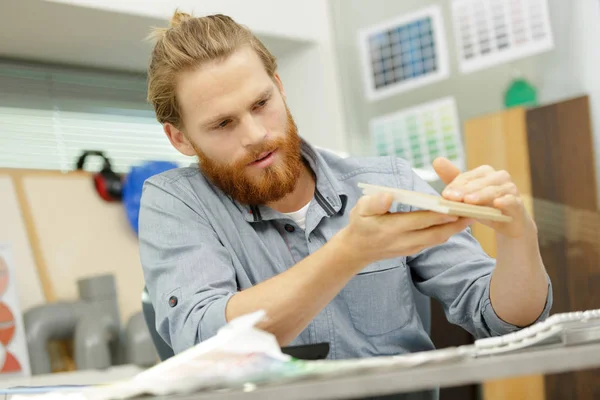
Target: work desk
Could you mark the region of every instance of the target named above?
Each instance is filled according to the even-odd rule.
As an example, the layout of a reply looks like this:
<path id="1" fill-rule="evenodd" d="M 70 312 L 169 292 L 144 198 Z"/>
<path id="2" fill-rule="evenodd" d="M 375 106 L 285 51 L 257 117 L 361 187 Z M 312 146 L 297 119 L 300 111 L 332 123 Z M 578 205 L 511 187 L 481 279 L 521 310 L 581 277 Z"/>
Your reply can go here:
<path id="1" fill-rule="evenodd" d="M 600 367 L 600 343 L 585 345 L 533 350 L 484 358 L 460 360 L 443 364 L 410 368 L 398 368 L 381 371 L 361 372 L 360 374 L 307 380 L 284 384 L 276 384 L 234 391 L 208 392 L 182 396 L 169 396 L 169 399 L 184 400 L 237 400 L 296 399 L 344 399 L 357 398 L 415 391 L 440 387 L 458 386 L 509 377 L 540 374 L 551 374 Z M 148 397 L 144 400 L 155 400 L 163 398 Z"/>

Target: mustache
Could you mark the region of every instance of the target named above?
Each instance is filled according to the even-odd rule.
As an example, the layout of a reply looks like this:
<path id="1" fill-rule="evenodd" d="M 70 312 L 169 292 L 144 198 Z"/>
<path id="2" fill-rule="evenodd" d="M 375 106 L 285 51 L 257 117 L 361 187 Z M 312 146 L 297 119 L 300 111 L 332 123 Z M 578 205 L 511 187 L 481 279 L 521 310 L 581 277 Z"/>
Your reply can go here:
<path id="1" fill-rule="evenodd" d="M 248 154 L 240 161 L 240 164 L 246 165 L 252 163 L 258 159 L 259 159 L 261 155 L 272 152 L 276 150 L 282 146 L 284 140 L 278 139 L 263 143 L 261 143 L 254 146 L 248 150 Z"/>

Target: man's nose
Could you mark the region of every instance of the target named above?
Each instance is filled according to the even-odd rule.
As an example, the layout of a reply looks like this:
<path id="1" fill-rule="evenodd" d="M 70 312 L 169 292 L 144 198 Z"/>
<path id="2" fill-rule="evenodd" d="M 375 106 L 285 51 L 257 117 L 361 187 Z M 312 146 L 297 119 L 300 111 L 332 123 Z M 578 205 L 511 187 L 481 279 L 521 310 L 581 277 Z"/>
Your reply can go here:
<path id="1" fill-rule="evenodd" d="M 241 137 L 241 144 L 245 147 L 251 147 L 257 145 L 263 141 L 267 135 L 267 131 L 257 119 L 252 116 L 246 116 L 242 122 Z"/>

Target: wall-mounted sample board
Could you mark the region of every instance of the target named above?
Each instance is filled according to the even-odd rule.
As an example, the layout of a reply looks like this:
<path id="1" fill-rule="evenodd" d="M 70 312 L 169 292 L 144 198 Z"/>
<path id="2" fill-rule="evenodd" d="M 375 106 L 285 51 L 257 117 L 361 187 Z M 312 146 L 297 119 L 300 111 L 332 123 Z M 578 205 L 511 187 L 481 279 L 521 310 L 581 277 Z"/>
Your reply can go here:
<path id="1" fill-rule="evenodd" d="M 554 45 L 547 0 L 452 0 L 453 22 L 461 72 L 468 73 L 536 54 L 552 49 Z"/>
<path id="2" fill-rule="evenodd" d="M 440 6 L 433 6 L 415 12 L 403 15 L 393 19 L 362 30 L 359 34 L 359 44 L 361 51 L 366 96 L 371 100 L 376 100 L 439 81 L 449 76 L 447 48 Z"/>
<path id="3" fill-rule="evenodd" d="M 442 156 L 447 158 L 457 165 L 460 169 L 464 169 L 464 153 L 461 135 L 460 123 L 454 98 L 447 97 L 374 118 L 370 122 L 370 130 L 376 154 L 382 156 L 391 155 L 406 159 L 414 169 L 426 171 L 431 175 L 436 176 L 431 164 L 435 158 Z"/>

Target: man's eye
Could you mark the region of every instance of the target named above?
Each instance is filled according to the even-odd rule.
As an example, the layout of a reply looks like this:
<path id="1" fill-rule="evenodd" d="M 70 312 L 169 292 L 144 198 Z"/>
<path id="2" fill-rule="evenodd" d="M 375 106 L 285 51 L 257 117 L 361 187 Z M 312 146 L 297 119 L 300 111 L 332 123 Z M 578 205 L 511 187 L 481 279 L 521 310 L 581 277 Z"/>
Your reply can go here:
<path id="1" fill-rule="evenodd" d="M 262 107 L 266 105 L 267 101 L 268 100 L 263 100 L 257 103 L 257 107 Z"/>
<path id="2" fill-rule="evenodd" d="M 230 121 L 231 120 L 225 120 L 221 122 L 218 126 L 218 128 L 225 128 L 228 124 L 229 126 Z"/>

